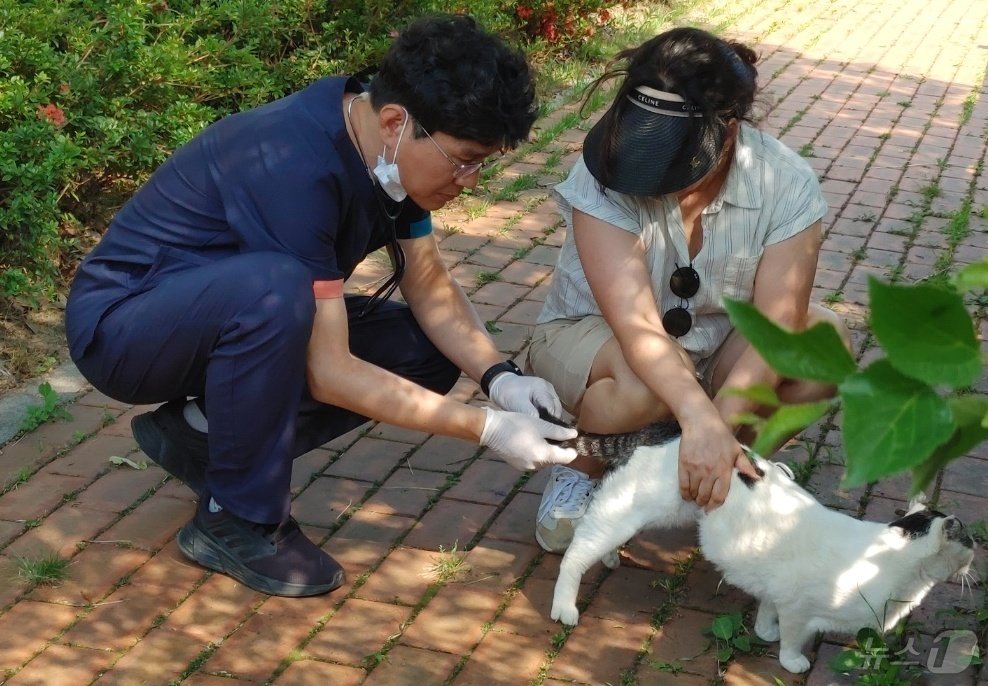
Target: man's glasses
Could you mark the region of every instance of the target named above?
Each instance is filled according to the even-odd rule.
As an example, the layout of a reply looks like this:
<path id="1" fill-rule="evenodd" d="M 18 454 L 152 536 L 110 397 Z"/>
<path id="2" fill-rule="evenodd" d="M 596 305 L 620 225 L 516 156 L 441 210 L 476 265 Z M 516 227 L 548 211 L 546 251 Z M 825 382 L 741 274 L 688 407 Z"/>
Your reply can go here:
<path id="1" fill-rule="evenodd" d="M 700 277 L 692 265 L 681 267 L 676 264 L 677 268 L 673 273 L 670 279 L 670 288 L 673 294 L 682 299 L 681 305 L 667 311 L 662 318 L 663 327 L 669 335 L 678 338 L 689 332 L 692 327 L 693 320 L 688 310 L 688 299 L 692 297 L 698 292 L 700 285 Z"/>
<path id="2" fill-rule="evenodd" d="M 457 180 L 471 176 L 493 163 L 495 160 L 467 164 L 458 162 L 451 157 L 433 138 L 423 127 L 416 123 L 416 127 L 424 133 L 439 151 L 449 162 L 453 168 L 453 178 Z"/>

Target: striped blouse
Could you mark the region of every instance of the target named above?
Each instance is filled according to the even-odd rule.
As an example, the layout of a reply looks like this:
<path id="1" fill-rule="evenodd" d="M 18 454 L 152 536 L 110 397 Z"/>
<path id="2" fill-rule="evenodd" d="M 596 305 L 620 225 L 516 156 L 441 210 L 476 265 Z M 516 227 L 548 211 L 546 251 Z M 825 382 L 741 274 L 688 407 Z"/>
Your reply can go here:
<path id="1" fill-rule="evenodd" d="M 804 160 L 778 140 L 746 124 L 741 127 L 732 163 L 725 184 L 714 201 L 702 211 L 703 244 L 692 264 L 700 276 L 700 291 L 687 302 L 695 323 L 688 333 L 676 341 L 697 361 L 710 356 L 725 339 L 732 329 L 722 303 L 723 296 L 751 300 L 756 270 L 765 247 L 791 237 L 823 218 L 827 208 L 814 172 Z M 588 285 L 572 235 L 572 212 L 573 208 L 641 237 L 657 306 L 660 314 L 684 303 L 669 289 L 669 279 L 676 267 L 691 264 L 679 205 L 675 196 L 651 197 L 629 196 L 606 190 L 589 174 L 581 156 L 566 180 L 555 187 L 555 199 L 568 227 L 549 290 L 538 323 L 601 314 Z"/>

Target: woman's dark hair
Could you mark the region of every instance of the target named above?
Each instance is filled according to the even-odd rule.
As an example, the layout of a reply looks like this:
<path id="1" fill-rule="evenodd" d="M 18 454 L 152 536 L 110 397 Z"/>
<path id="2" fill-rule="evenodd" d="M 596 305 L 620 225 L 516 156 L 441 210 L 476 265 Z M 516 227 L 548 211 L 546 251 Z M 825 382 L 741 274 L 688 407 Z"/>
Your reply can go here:
<path id="1" fill-rule="evenodd" d="M 370 82 L 370 97 L 375 110 L 391 102 L 403 105 L 420 126 L 430 133 L 441 131 L 455 137 L 511 149 L 527 138 L 537 115 L 534 88 L 528 64 L 522 53 L 509 47 L 497 37 L 485 31 L 470 17 L 459 15 L 433 15 L 414 21 L 403 30 L 382 61 L 379 72 Z"/>
<path id="2" fill-rule="evenodd" d="M 612 105 L 602 118 L 602 122 L 607 128 L 600 154 L 600 169 L 610 168 L 610 151 L 622 114 L 627 107 L 634 106 L 626 96 L 640 86 L 677 94 L 703 115 L 692 120 L 699 129 L 695 134 L 698 140 L 722 140 L 730 119 L 750 121 L 757 90 L 757 53 L 740 42 L 726 41 L 700 29 L 685 27 L 663 32 L 637 47 L 624 50 L 617 54 L 604 73 L 590 85 L 584 103 L 584 108 L 594 92 L 606 82 L 616 78 L 624 77 Z"/>

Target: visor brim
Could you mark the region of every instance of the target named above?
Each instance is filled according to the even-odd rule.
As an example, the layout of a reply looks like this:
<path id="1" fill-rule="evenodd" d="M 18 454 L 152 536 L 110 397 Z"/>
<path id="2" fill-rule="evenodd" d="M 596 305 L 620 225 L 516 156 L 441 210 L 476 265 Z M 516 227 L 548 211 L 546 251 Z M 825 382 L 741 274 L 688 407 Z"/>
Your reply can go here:
<path id="1" fill-rule="evenodd" d="M 678 192 L 698 182 L 714 168 L 723 145 L 723 135 L 709 134 L 704 137 L 701 117 L 691 116 L 674 116 L 630 105 L 623 108 L 615 124 L 616 131 L 610 150 L 605 150 L 609 116 L 605 117 L 592 128 L 584 141 L 583 154 L 588 171 L 605 187 L 626 194 L 640 196 L 657 196 Z"/>

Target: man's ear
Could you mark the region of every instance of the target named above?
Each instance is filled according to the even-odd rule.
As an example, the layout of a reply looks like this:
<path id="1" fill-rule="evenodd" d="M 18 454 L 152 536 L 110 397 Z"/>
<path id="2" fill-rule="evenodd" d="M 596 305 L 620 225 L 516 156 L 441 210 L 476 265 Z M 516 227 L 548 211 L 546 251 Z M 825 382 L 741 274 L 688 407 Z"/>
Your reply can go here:
<path id="1" fill-rule="evenodd" d="M 378 113 L 379 133 L 384 144 L 393 150 L 396 145 L 403 126 L 407 127 L 403 136 L 410 136 L 411 132 L 409 128 L 412 124 L 410 117 L 404 107 L 395 103 L 384 104 Z"/>

